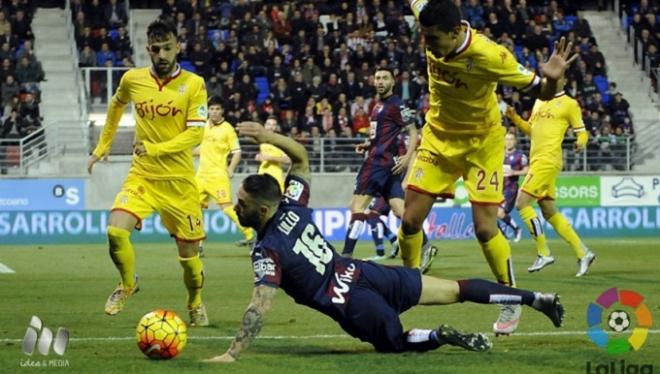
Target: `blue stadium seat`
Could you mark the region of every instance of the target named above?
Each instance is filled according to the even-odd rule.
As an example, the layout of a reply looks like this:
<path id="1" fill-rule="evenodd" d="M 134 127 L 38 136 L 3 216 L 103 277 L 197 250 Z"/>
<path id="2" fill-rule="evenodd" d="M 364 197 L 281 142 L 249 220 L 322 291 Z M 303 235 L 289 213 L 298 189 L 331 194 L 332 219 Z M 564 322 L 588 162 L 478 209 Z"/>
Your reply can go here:
<path id="1" fill-rule="evenodd" d="M 255 78 L 255 84 L 259 92 L 257 98 L 257 103 L 260 104 L 264 102 L 266 98 L 269 94 L 269 83 L 267 77 L 262 76 L 258 76 L 256 77 Z"/>
<path id="2" fill-rule="evenodd" d="M 196 68 L 194 67 L 190 61 L 186 60 L 181 60 L 180 63 L 181 68 L 185 70 L 187 70 L 194 73 L 196 72 Z"/>
<path id="3" fill-rule="evenodd" d="M 593 77 L 593 81 L 596 86 L 597 86 L 602 98 L 603 102 L 605 105 L 609 104 L 610 97 L 609 96 L 607 92 L 608 92 L 609 86 L 609 82 L 607 77 L 602 75 L 597 75 Z"/>

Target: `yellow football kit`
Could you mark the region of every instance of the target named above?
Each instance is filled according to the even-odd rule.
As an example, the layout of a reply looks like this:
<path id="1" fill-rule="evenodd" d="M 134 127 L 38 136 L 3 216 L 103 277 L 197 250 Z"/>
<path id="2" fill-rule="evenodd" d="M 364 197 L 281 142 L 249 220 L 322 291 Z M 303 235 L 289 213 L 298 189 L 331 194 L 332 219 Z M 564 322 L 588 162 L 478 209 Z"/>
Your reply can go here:
<path id="1" fill-rule="evenodd" d="M 214 199 L 218 205 L 231 204 L 232 200 L 231 181 L 228 172 L 228 161 L 229 155 L 241 151 L 239 141 L 235 129 L 226 120 L 216 126 L 209 122 L 206 126 L 204 132 L 204 136 L 200 148 L 200 161 L 196 178 L 200 194 L 200 203 L 205 209 L 209 204 L 209 199 Z"/>
<path id="2" fill-rule="evenodd" d="M 578 137 L 578 143 L 582 145 L 586 144 L 588 136 L 583 123 L 581 110 L 577 101 L 561 92 L 549 101 L 536 100 L 528 123 L 518 116 L 513 117 L 513 122 L 524 132 L 531 136 L 530 167 L 521 187 L 522 190 L 538 199 L 546 198 L 555 199 L 556 179 L 563 167 L 562 152 L 562 142 L 566 132 L 569 127 L 573 129 Z"/>
<path id="3" fill-rule="evenodd" d="M 280 191 L 284 192 L 284 185 L 285 175 L 284 166 L 282 163 L 270 161 L 263 161 L 260 165 L 258 170 L 258 174 L 268 174 L 274 177 L 278 182 L 280 186 Z M 260 144 L 260 153 L 270 156 L 275 157 L 286 157 L 287 155 L 280 149 L 270 144 L 262 143 L 264 144 Z"/>
<path id="4" fill-rule="evenodd" d="M 504 145 L 504 131 L 495 92 L 498 83 L 522 89 L 530 89 L 541 83 L 541 79 L 518 63 L 513 55 L 504 47 L 471 29 L 467 22 L 463 22 L 466 35 L 464 43 L 453 52 L 439 59 L 430 51 L 426 50 L 429 78 L 430 108 L 426 115 L 426 123 L 422 132 L 422 140 L 408 180 L 408 189 L 435 196 L 453 197 L 455 181 L 460 177 L 464 179 L 471 203 L 498 204 L 502 201 Z"/>
<path id="5" fill-rule="evenodd" d="M 136 142 L 143 142 L 146 151 L 145 155 L 133 157 L 129 174 L 115 200 L 111 210 L 123 210 L 133 215 L 140 221 L 155 211 L 159 212 L 168 231 L 179 240 L 194 241 L 204 238 L 203 218 L 199 201 L 199 193 L 194 178 L 195 174 L 192 155 L 192 148 L 200 143 L 207 118 L 207 95 L 203 78 L 178 67 L 166 80 L 160 80 L 149 67 L 131 69 L 124 74 L 113 99 L 117 105 L 108 114 L 106 125 L 93 155 L 101 157 L 109 151 L 125 105 L 133 102 L 136 121 Z"/>

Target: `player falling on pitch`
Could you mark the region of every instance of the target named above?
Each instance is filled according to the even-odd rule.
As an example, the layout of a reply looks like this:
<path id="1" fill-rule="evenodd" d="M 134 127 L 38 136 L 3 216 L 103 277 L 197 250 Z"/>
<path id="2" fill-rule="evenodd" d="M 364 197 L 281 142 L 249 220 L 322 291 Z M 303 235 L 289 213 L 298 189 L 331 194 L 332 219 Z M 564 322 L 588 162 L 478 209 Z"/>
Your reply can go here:
<path id="1" fill-rule="evenodd" d="M 588 140 L 588 134 L 583 124 L 581 110 L 577 101 L 564 93 L 565 77 L 559 81 L 556 95 L 548 101 L 537 100 L 534 105 L 529 122 L 522 119 L 511 106 L 507 108 L 506 114 L 518 128 L 531 137 L 530 169 L 520 189 L 516 205 L 522 219 L 536 243 L 537 258 L 528 271 L 535 272 L 553 264 L 555 260 L 548 247 L 542 224 L 532 206 L 533 201 L 537 201 L 544 218 L 571 247 L 575 251 L 578 261 L 578 270 L 575 276 L 580 277 L 586 274 L 596 255 L 586 247 L 568 221 L 557 209 L 555 203 L 556 193 L 556 180 L 562 169 L 562 142 L 569 126 L 577 135 L 575 146 L 577 151 L 583 150 Z"/>
<path id="2" fill-rule="evenodd" d="M 516 148 L 516 136 L 511 133 L 507 133 L 505 137 L 505 153 L 503 174 L 504 188 L 504 203 L 499 206 L 498 213 L 498 218 L 505 226 L 500 228 L 504 234 L 506 227 L 510 227 L 513 232 L 513 241 L 518 242 L 521 238 L 522 231 L 510 215 L 510 212 L 514 209 L 518 192 L 518 183 L 519 177 L 527 174 L 528 168 L 528 158 L 522 151 Z"/>
<path id="3" fill-rule="evenodd" d="M 471 202 L 475 234 L 493 273 L 499 283 L 515 286 L 509 243 L 497 227 L 498 206 L 502 203 L 504 145 L 504 132 L 495 92 L 498 83 L 528 91 L 544 99 L 552 98 L 556 91 L 557 82 L 575 56 L 570 58 L 572 44 L 561 39 L 547 62 L 542 66 L 543 80 L 520 65 L 509 51 L 471 28 L 469 24 L 461 19 L 460 9 L 450 0 L 409 0 L 410 5 L 421 26 L 421 33 L 425 41 L 429 80 L 430 104 L 422 134 L 422 142 L 410 171 L 405 199 L 405 211 L 399 233 L 399 244 L 405 266 L 419 267 L 422 238 L 422 225 L 437 197 L 453 197 L 455 181 L 462 176 Z M 518 327 L 521 308 L 515 305 L 502 305 L 501 312 L 493 327 L 496 334 L 510 334 Z"/>
<path id="4" fill-rule="evenodd" d="M 140 228 L 142 220 L 156 211 L 160 214 L 163 224 L 175 239 L 180 263 L 183 269 L 185 285 L 188 291 L 187 304 L 192 326 L 205 326 L 209 324 L 201 294 L 204 281 L 203 266 L 198 253 L 198 242 L 205 237 L 198 190 L 195 182 L 192 149 L 201 142 L 207 117 L 207 95 L 203 79 L 195 74 L 182 70 L 175 60 L 180 50 L 176 27 L 169 19 L 159 18 L 148 26 L 147 33 L 148 41 L 147 50 L 152 62 L 151 67 L 129 69 L 123 76 L 118 88 L 109 105 L 106 123 L 97 146 L 88 162 L 88 170 L 91 175 L 94 164 L 108 153 L 117 130 L 119 121 L 126 105 L 133 101 L 136 123 L 134 154 L 130 171 L 112 205 L 107 232 L 110 256 L 121 276 L 120 283 L 107 300 L 104 311 L 111 316 L 121 312 L 128 297 L 139 291 L 138 278 L 135 272 L 135 256 L 130 236 L 134 228 Z"/>
<path id="5" fill-rule="evenodd" d="M 231 179 L 241 159 L 241 149 L 236 132 L 230 123 L 225 120 L 222 101 L 219 97 L 213 96 L 208 101 L 209 120 L 204 130 L 204 135 L 201 145 L 192 152 L 200 157 L 199 167 L 197 171 L 196 180 L 199 189 L 201 206 L 205 210 L 209 205 L 209 200 L 214 199 L 225 215 L 231 219 L 245 237 L 237 244 L 242 245 L 251 244 L 254 240 L 255 235 L 252 229 L 241 227 L 232 203 Z M 202 240 L 200 241 L 199 252 L 203 256 Z M 228 157 L 231 153 L 231 159 L 228 164 Z"/>
<path id="6" fill-rule="evenodd" d="M 256 160 L 261 162 L 258 170 L 258 174 L 268 174 L 274 177 L 278 182 L 283 193 L 284 191 L 284 183 L 286 175 L 285 166 L 291 163 L 289 156 L 279 148 L 271 144 L 264 143 L 259 145 L 259 152 L 255 157 Z M 264 125 L 267 131 L 274 132 L 278 130 L 277 118 L 271 115 L 266 121 Z"/>
<path id="7" fill-rule="evenodd" d="M 416 305 L 442 305 L 460 302 L 525 304 L 545 314 L 557 328 L 561 325 L 564 312 L 556 294 L 544 294 L 511 288 L 481 279 L 451 281 L 422 275 L 419 270 L 398 266 L 385 266 L 369 261 L 362 261 L 338 255 L 314 223 L 312 210 L 308 208 L 310 175 L 308 159 L 304 147 L 292 139 L 268 132 L 258 123 L 246 122 L 238 125 L 239 134 L 251 138 L 260 143 L 270 143 L 283 149 L 293 161 L 283 198 L 277 181 L 269 175 L 253 175 L 246 178 L 238 189 L 236 210 L 242 225 L 256 229 L 259 237 L 252 254 L 253 268 L 255 275 L 253 294 L 235 338 L 226 352 L 205 362 L 228 363 L 236 361 L 260 331 L 278 288 L 282 289 L 298 303 L 314 309 L 332 318 L 350 335 L 371 344 L 380 352 L 429 351 L 444 345 L 451 345 L 474 351 L 487 351 L 492 345 L 486 334 L 462 333 L 444 324 L 435 329 L 413 329 L 405 332 L 399 318 L 400 313 Z"/>

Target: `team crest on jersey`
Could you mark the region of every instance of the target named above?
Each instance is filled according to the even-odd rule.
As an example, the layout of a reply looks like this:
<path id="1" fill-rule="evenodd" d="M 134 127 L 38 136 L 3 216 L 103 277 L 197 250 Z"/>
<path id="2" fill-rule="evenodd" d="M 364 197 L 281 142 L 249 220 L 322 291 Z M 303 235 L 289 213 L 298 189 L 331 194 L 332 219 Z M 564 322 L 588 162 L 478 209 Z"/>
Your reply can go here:
<path id="1" fill-rule="evenodd" d="M 466 71 L 469 72 L 473 69 L 473 64 L 474 62 L 472 58 L 467 58 L 466 63 Z"/>
<path id="2" fill-rule="evenodd" d="M 206 105 L 200 105 L 198 109 L 198 114 L 200 118 L 207 118 L 208 114 L 208 111 Z"/>
<path id="3" fill-rule="evenodd" d="M 284 194 L 286 198 L 287 197 L 290 198 L 296 201 L 298 201 L 302 195 L 304 190 L 304 185 L 301 183 L 295 180 L 290 180 L 286 190 Z"/>
<path id="4" fill-rule="evenodd" d="M 179 94 L 184 94 L 186 89 L 186 85 L 185 84 L 181 84 L 180 86 L 179 84 L 178 90 Z"/>
<path id="5" fill-rule="evenodd" d="M 525 75 L 528 75 L 532 73 L 527 69 L 527 68 L 520 64 L 518 64 L 517 71 Z"/>
<path id="6" fill-rule="evenodd" d="M 415 170 L 415 180 L 419 182 L 422 178 L 424 174 L 424 173 L 423 169 L 419 168 Z"/>

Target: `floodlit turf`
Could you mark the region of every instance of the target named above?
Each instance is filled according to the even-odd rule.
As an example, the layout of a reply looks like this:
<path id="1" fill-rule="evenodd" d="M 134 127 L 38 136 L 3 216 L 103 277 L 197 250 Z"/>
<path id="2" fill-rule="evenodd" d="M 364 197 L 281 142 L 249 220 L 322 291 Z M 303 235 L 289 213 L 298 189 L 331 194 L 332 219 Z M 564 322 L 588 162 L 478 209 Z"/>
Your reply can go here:
<path id="1" fill-rule="evenodd" d="M 406 373 L 411 372 L 466 373 L 586 373 L 588 361 L 592 373 L 614 373 L 597 367 L 615 361 L 616 374 L 620 372 L 621 360 L 627 365 L 654 365 L 653 372 L 660 371 L 660 246 L 657 240 L 622 240 L 588 240 L 598 257 L 589 275 L 581 279 L 575 278 L 576 266 L 572 251 L 562 242 L 550 241 L 558 263 L 538 273 L 529 275 L 526 270 L 534 258 L 531 241 L 513 244 L 518 283 L 520 287 L 559 292 L 567 310 L 566 326 L 556 330 L 547 319 L 528 308 L 524 310 L 519 335 L 495 339 L 492 352 L 479 354 L 446 347 L 424 354 L 387 355 L 374 353 L 371 346 L 345 336 L 333 321 L 318 313 L 293 303 L 283 292 L 279 293 L 259 339 L 244 354 L 240 361 L 231 365 L 231 372 L 371 372 Z M 105 300 L 117 283 L 117 275 L 104 245 L 0 246 L 0 262 L 17 272 L 0 276 L 0 373 L 33 372 L 44 369 L 20 367 L 28 360 L 41 361 L 43 357 L 36 354 L 29 358 L 21 352 L 21 343 L 31 316 L 37 314 L 53 332 L 60 326 L 70 329 L 71 341 L 63 358 L 51 354 L 47 359 L 67 360 L 52 363 L 69 366 L 58 369 L 51 366 L 45 370 L 82 373 L 105 372 L 156 372 L 219 371 L 217 366 L 203 364 L 199 360 L 225 352 L 251 296 L 252 272 L 246 249 L 227 244 L 209 243 L 205 260 L 206 278 L 204 298 L 212 325 L 208 328 L 190 328 L 188 345 L 180 356 L 170 361 L 156 362 L 143 357 L 134 340 L 135 326 L 142 315 L 156 308 L 173 309 L 187 321 L 182 273 L 173 244 L 137 244 L 137 265 L 142 290 L 130 299 L 124 311 L 112 318 L 102 313 Z M 655 320 L 653 329 L 641 351 L 611 356 L 590 342 L 585 334 L 587 304 L 611 286 L 634 290 L 642 294 Z M 443 322 L 465 330 L 489 332 L 498 312 L 496 306 L 464 304 L 444 307 L 418 307 L 402 316 L 405 326 L 433 328 Z M 441 249 L 429 274 L 445 278 L 492 277 L 476 242 L 466 241 L 434 242 Z M 372 255 L 372 243 L 361 242 L 357 256 Z"/>

